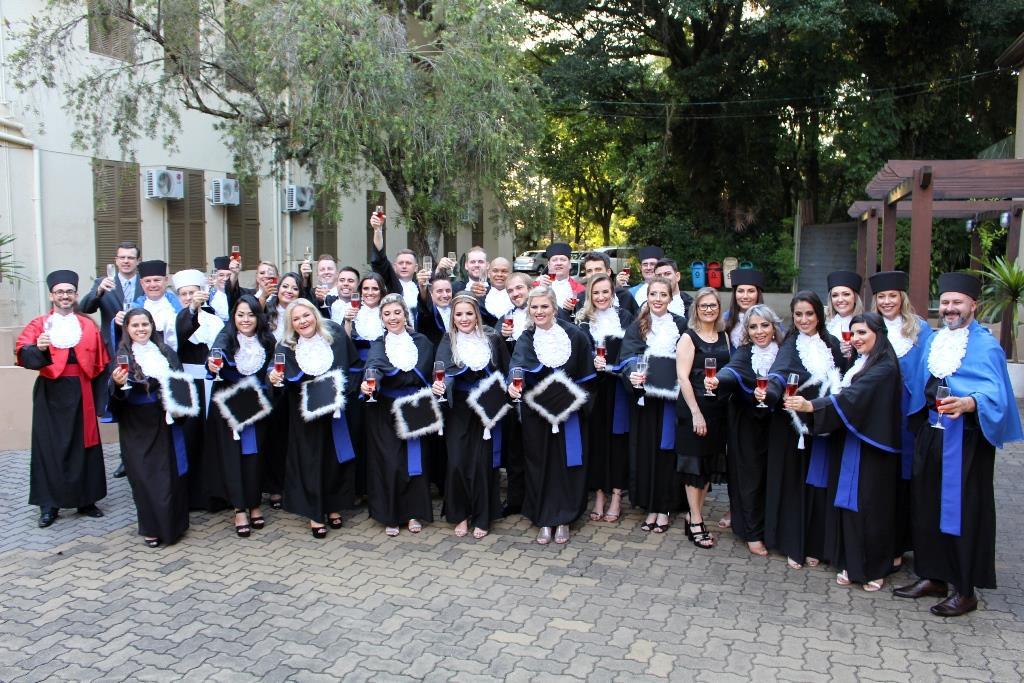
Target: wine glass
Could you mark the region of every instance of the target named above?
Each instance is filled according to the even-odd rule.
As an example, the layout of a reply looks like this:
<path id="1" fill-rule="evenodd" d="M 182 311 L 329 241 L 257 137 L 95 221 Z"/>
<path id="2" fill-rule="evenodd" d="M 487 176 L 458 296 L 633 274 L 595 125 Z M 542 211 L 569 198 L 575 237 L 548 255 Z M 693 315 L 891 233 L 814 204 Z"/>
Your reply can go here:
<path id="1" fill-rule="evenodd" d="M 422 268 L 432 274 L 433 274 L 433 266 L 434 266 L 432 257 L 428 255 L 423 257 L 422 262 L 423 263 Z"/>
<path id="2" fill-rule="evenodd" d="M 114 280 L 117 272 L 115 264 L 106 264 L 106 277 Z"/>
<path id="3" fill-rule="evenodd" d="M 230 259 L 233 261 L 240 262 L 241 258 L 240 249 L 240 245 L 232 245 L 231 248 Z"/>
<path id="4" fill-rule="evenodd" d="M 223 381 L 219 373 L 224 361 L 223 360 L 223 351 L 219 348 L 215 347 L 210 350 L 209 357 L 215 368 L 215 377 L 213 381 Z"/>
<path id="5" fill-rule="evenodd" d="M 934 428 L 942 430 L 945 429 L 942 423 L 941 403 L 951 397 L 951 392 L 948 386 L 940 385 L 936 390 L 935 400 L 937 416 L 936 422 L 930 425 Z"/>
<path id="6" fill-rule="evenodd" d="M 763 391 L 766 391 L 768 384 L 769 378 L 765 376 L 756 376 L 756 384 L 757 388 Z M 765 404 L 763 400 L 760 400 L 754 407 L 761 408 L 768 408 L 767 404 Z"/>
<path id="7" fill-rule="evenodd" d="M 642 375 L 641 383 L 639 388 L 643 390 L 645 389 L 644 385 L 646 380 L 646 375 L 648 370 L 649 364 L 648 360 L 645 358 L 641 358 L 636 361 L 635 371 L 638 374 Z M 645 404 L 643 395 L 637 400 L 637 405 L 643 405 Z"/>
<path id="8" fill-rule="evenodd" d="M 123 354 L 117 356 L 117 363 L 120 370 L 128 372 L 130 360 L 129 356 Z M 126 380 L 125 384 L 121 386 L 121 390 L 126 392 L 130 390 L 129 382 Z"/>
<path id="9" fill-rule="evenodd" d="M 350 297 L 350 306 L 354 311 L 358 312 L 361 306 L 361 299 L 359 294 L 353 293 Z"/>
<path id="10" fill-rule="evenodd" d="M 437 382 L 444 383 L 445 379 L 445 363 L 442 361 L 436 361 L 433 365 L 433 373 L 434 381 Z M 439 402 L 447 402 L 446 397 L 442 395 L 436 400 Z"/>
<path id="11" fill-rule="evenodd" d="M 705 358 L 705 379 L 714 379 L 717 372 L 717 359 L 713 357 Z M 714 397 L 715 395 L 713 391 L 705 389 L 704 396 Z"/>
<path id="12" fill-rule="evenodd" d="M 455 265 L 452 266 L 452 273 L 454 274 L 455 269 L 457 265 L 457 257 L 457 253 L 453 251 L 449 251 L 451 252 L 447 252 L 447 258 L 452 261 Z"/>
<path id="13" fill-rule="evenodd" d="M 274 357 L 274 371 L 283 376 L 285 369 L 285 353 L 276 353 Z M 279 387 L 283 387 L 284 385 L 283 378 L 272 386 Z"/>
<path id="14" fill-rule="evenodd" d="M 786 391 L 786 396 L 791 397 L 796 395 L 799 387 L 800 378 L 798 373 L 790 373 L 787 378 Z"/>
<path id="15" fill-rule="evenodd" d="M 510 374 L 513 387 L 521 393 L 524 385 L 524 370 L 520 367 L 511 368 L 511 372 Z M 522 402 L 520 398 L 516 398 L 513 402 L 518 403 Z"/>
<path id="16" fill-rule="evenodd" d="M 312 262 L 313 255 L 313 251 L 311 246 L 307 245 L 304 251 L 304 261 Z"/>
<path id="17" fill-rule="evenodd" d="M 601 358 L 606 358 L 606 344 L 603 339 L 597 342 L 595 346 L 596 357 Z M 607 368 L 602 368 L 599 370 L 603 371 Z"/>
<path id="18" fill-rule="evenodd" d="M 377 388 L 378 371 L 374 368 L 366 368 L 364 372 L 364 379 L 371 393 L 366 403 L 376 403 L 377 401 L 375 395 Z"/>

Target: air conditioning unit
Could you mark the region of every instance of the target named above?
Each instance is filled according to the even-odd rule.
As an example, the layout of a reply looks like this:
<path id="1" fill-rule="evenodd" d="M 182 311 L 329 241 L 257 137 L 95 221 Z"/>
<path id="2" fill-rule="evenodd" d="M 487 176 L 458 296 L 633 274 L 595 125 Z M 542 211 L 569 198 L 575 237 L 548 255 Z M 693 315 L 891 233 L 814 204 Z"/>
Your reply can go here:
<path id="1" fill-rule="evenodd" d="M 239 181 L 236 179 L 224 178 L 215 178 L 211 180 L 211 187 L 208 199 L 211 205 L 223 206 L 224 205 L 238 205 L 240 202 L 240 196 Z"/>
<path id="2" fill-rule="evenodd" d="M 184 175 L 182 171 L 157 168 L 145 171 L 145 199 L 183 199 L 184 193 Z"/>
<path id="3" fill-rule="evenodd" d="M 283 213 L 304 212 L 311 211 L 314 206 L 314 197 L 313 188 L 309 186 L 287 185 L 284 192 Z"/>

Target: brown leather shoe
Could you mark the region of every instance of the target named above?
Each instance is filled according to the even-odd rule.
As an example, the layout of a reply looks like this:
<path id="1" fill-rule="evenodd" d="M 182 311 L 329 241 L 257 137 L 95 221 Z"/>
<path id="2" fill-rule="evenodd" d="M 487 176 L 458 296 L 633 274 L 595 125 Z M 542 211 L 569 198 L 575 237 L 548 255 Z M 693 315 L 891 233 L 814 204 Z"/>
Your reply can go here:
<path id="1" fill-rule="evenodd" d="M 961 616 L 977 609 L 978 601 L 976 595 L 966 596 L 956 592 L 945 600 L 931 607 L 930 610 L 934 615 L 945 617 L 954 617 Z"/>
<path id="2" fill-rule="evenodd" d="M 927 579 L 921 579 L 914 583 L 894 589 L 894 596 L 898 597 L 915 599 L 928 596 L 946 597 L 948 590 L 946 583 Z"/>

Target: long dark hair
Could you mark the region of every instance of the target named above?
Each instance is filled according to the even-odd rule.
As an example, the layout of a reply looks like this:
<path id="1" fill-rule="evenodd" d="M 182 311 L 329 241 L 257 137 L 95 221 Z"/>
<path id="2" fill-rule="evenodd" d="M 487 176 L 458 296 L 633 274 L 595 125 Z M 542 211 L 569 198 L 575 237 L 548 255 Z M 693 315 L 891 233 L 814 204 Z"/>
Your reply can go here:
<path id="1" fill-rule="evenodd" d="M 122 325 L 122 336 L 115 353 L 115 363 L 117 355 L 127 355 L 129 359 L 129 373 L 132 378 L 141 382 L 147 379 L 136 362 L 132 348 L 132 341 L 128 332 L 129 321 L 135 317 L 142 316 L 147 318 L 151 326 L 151 335 L 150 339 L 157 347 L 163 355 L 169 359 L 172 351 L 163 341 L 162 333 L 157 330 L 154 319 L 149 311 L 141 307 L 131 309 L 125 314 Z"/>
<path id="2" fill-rule="evenodd" d="M 646 301 L 636 319 L 641 337 L 645 340 L 652 326 L 651 317 L 652 315 Z M 656 276 L 648 282 L 647 293 L 652 285 L 657 284 L 662 284 L 668 287 L 670 298 L 673 296 L 673 288 L 672 284 L 667 278 L 660 276 Z"/>
<path id="3" fill-rule="evenodd" d="M 876 340 L 874 346 L 867 356 L 863 368 L 852 381 L 856 381 L 857 377 L 884 358 L 888 357 L 892 360 L 897 376 L 892 378 L 895 386 L 902 386 L 902 379 L 899 375 L 900 370 L 898 358 L 888 338 L 888 331 L 882 316 L 873 312 L 866 312 L 855 315 L 851 320 L 851 329 L 854 324 L 864 323 L 876 336 Z"/>
<path id="4" fill-rule="evenodd" d="M 790 311 L 792 316 L 797 304 L 803 302 L 809 303 L 812 307 L 817 317 L 817 334 L 828 344 L 826 337 L 826 324 L 823 303 L 817 294 L 810 290 L 803 290 L 796 293 L 791 300 Z M 787 332 L 786 339 L 787 339 L 801 332 L 794 323 L 790 330 Z"/>
<path id="5" fill-rule="evenodd" d="M 380 291 L 380 301 L 378 302 L 378 306 L 382 305 L 383 300 L 389 293 L 389 291 L 382 276 L 375 272 L 370 272 L 363 276 L 359 281 L 357 287 L 357 292 L 361 298 L 362 296 L 362 285 L 368 280 L 373 280 L 378 284 Z"/>
<path id="6" fill-rule="evenodd" d="M 246 304 L 255 315 L 257 322 L 255 336 L 270 358 L 272 355 L 276 342 L 259 302 L 253 294 L 243 294 L 234 304 L 224 329 L 227 338 L 224 350 L 233 358 L 239 347 L 237 336 L 238 332 L 234 318 L 239 305 Z"/>
<path id="7" fill-rule="evenodd" d="M 279 297 L 275 294 L 274 296 L 269 298 L 265 309 L 265 315 L 267 319 L 267 323 L 271 331 L 277 329 Z M 278 283 L 278 290 L 285 279 L 293 279 L 299 292 L 296 298 L 304 298 L 305 295 L 302 276 L 298 273 L 294 272 L 288 272 L 280 277 Z"/>
<path id="8" fill-rule="evenodd" d="M 735 327 L 739 322 L 741 310 L 740 310 L 734 287 L 731 300 L 730 305 L 725 317 L 725 332 L 730 335 Z M 755 285 L 757 292 L 757 298 L 753 305 L 764 304 L 763 290 Z"/>

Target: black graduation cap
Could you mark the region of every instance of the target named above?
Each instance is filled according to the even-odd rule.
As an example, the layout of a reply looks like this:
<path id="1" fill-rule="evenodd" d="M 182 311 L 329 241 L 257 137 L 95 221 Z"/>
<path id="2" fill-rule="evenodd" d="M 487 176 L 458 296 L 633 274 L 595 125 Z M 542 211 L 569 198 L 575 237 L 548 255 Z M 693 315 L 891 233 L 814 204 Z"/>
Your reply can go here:
<path id="1" fill-rule="evenodd" d="M 227 256 L 219 256 L 214 258 L 214 268 L 217 270 L 228 270 L 230 263 L 230 258 Z"/>
<path id="2" fill-rule="evenodd" d="M 734 289 L 738 286 L 745 285 L 754 286 L 763 291 L 765 288 L 764 275 L 759 271 L 753 269 L 743 268 L 739 268 L 731 271 L 731 283 Z"/>
<path id="3" fill-rule="evenodd" d="M 981 291 L 981 282 L 977 277 L 963 272 L 953 272 L 941 274 L 938 281 L 939 293 L 954 292 L 965 294 L 975 300 L 979 299 Z"/>
<path id="4" fill-rule="evenodd" d="M 49 274 L 46 279 L 48 289 L 52 291 L 55 286 L 59 284 L 71 284 L 76 290 L 79 283 L 79 277 L 74 271 L 68 270 L 58 270 Z"/>
<path id="5" fill-rule="evenodd" d="M 167 276 L 167 263 L 161 260 L 149 260 L 140 262 L 137 269 L 140 278 L 155 276 Z"/>
<path id="6" fill-rule="evenodd" d="M 860 292 L 862 285 L 862 278 L 858 273 L 850 271 L 834 271 L 827 276 L 827 286 L 830 291 L 835 287 L 839 286 L 843 286 L 847 287 L 856 293 Z"/>
<path id="7" fill-rule="evenodd" d="M 509 403 L 503 376 L 497 372 L 493 372 L 492 374 L 480 381 L 467 397 L 467 404 L 474 413 L 479 417 L 484 427 L 483 439 L 487 440 L 491 438 L 490 429 L 497 425 L 504 416 L 513 408 Z"/>
<path id="8" fill-rule="evenodd" d="M 641 248 L 638 253 L 638 260 L 642 262 L 643 261 L 653 259 L 659 259 L 664 258 L 665 254 L 662 248 L 657 246 L 646 246 Z"/>
<path id="9" fill-rule="evenodd" d="M 900 271 L 884 271 L 873 274 L 869 278 L 869 282 L 873 295 L 883 291 L 907 291 L 909 282 L 907 273 Z"/>
<path id="10" fill-rule="evenodd" d="M 430 388 L 426 387 L 416 392 L 394 400 L 392 407 L 397 435 L 404 440 L 416 439 L 429 434 L 436 434 L 441 433 L 443 426 L 443 416 L 439 405 Z"/>
<path id="11" fill-rule="evenodd" d="M 305 422 L 311 422 L 323 416 L 344 410 L 346 402 L 345 395 L 346 379 L 344 371 L 339 369 L 326 372 L 311 380 L 302 383 L 299 412 Z"/>
<path id="12" fill-rule="evenodd" d="M 675 400 L 679 394 L 679 387 L 676 369 L 676 359 L 671 357 L 657 356 L 647 356 L 648 368 L 644 385 L 644 393 L 651 396 L 668 400 Z"/>
<path id="13" fill-rule="evenodd" d="M 227 389 L 215 392 L 212 399 L 217 406 L 221 415 L 235 433 L 240 433 L 245 427 L 258 421 L 272 412 L 272 406 L 262 390 L 256 377 L 250 376 Z"/>
<path id="14" fill-rule="evenodd" d="M 570 257 L 571 255 L 571 248 L 569 244 L 562 242 L 556 242 L 549 245 L 546 250 L 545 255 L 549 258 L 553 256 L 560 255 Z"/>
<path id="15" fill-rule="evenodd" d="M 558 425 L 566 421 L 572 414 L 586 403 L 588 396 L 586 392 L 562 370 L 555 370 L 523 396 L 523 400 L 542 417 L 552 425 L 552 434 L 559 431 Z"/>
<path id="16" fill-rule="evenodd" d="M 200 404 L 194 378 L 189 374 L 182 372 L 172 372 L 160 379 L 161 397 L 164 409 L 174 418 L 199 416 L 200 411 Z"/>

